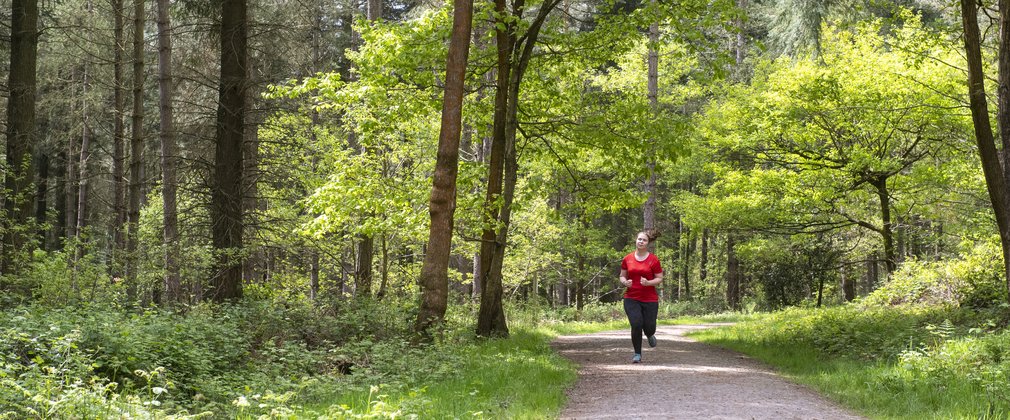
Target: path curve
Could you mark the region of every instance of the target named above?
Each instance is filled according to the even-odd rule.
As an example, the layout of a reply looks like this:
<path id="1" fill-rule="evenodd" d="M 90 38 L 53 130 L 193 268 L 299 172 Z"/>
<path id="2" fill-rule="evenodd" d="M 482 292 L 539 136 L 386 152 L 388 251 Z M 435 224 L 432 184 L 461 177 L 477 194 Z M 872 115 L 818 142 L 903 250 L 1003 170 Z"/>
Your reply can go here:
<path id="1" fill-rule="evenodd" d="M 652 349 L 644 342 L 643 364 L 631 364 L 630 332 L 626 330 L 559 337 L 551 344 L 561 355 L 579 364 L 577 383 L 568 392 L 569 400 L 561 415 L 562 419 L 632 419 L 636 418 L 699 419 L 862 419 L 807 388 L 788 381 L 772 372 L 766 365 L 735 352 L 697 342 L 684 336 L 686 332 L 725 324 L 692 325 L 660 326 L 657 330 L 658 346 Z"/>

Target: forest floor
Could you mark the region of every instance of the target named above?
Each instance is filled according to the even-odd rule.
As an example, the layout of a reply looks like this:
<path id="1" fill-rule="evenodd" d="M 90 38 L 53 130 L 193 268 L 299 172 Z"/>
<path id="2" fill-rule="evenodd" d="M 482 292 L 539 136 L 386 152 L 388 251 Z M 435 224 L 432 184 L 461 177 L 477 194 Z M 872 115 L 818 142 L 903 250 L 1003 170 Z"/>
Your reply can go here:
<path id="1" fill-rule="evenodd" d="M 651 349 L 643 338 L 643 363 L 631 364 L 632 349 L 629 330 L 612 331 L 590 334 L 558 337 L 552 344 L 559 353 L 579 365 L 577 383 L 568 392 L 569 401 L 561 414 L 561 419 L 627 419 L 631 418 L 710 419 L 861 419 L 861 417 L 844 409 L 807 388 L 784 379 L 764 364 L 738 353 L 694 341 L 684 336 L 688 331 L 713 327 L 720 324 L 659 326 L 656 335 L 659 345 Z"/>

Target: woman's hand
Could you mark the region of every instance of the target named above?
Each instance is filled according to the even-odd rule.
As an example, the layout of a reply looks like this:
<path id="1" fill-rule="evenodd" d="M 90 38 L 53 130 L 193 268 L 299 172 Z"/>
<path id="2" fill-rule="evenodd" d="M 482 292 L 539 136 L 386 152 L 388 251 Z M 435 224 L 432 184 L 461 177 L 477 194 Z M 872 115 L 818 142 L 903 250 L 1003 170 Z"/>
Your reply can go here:
<path id="1" fill-rule="evenodd" d="M 620 283 L 626 287 L 631 287 L 632 285 L 632 281 L 624 277 L 620 277 L 619 279 Z"/>

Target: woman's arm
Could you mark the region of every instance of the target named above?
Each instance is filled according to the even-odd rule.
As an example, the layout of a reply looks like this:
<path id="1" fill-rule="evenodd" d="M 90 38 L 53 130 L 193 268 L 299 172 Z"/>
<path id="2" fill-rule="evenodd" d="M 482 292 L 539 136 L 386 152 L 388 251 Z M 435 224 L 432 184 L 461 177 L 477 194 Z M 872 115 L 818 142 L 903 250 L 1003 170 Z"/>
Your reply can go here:
<path id="1" fill-rule="evenodd" d="M 632 283 L 631 281 L 627 279 L 627 274 L 628 274 L 626 269 L 622 269 L 620 273 L 619 279 L 620 283 L 626 287 L 631 287 Z"/>
<path id="2" fill-rule="evenodd" d="M 661 272 L 656 274 L 655 274 L 654 278 L 651 280 L 642 279 L 641 282 L 643 286 L 653 286 L 657 285 L 661 283 L 663 279 L 663 273 Z"/>

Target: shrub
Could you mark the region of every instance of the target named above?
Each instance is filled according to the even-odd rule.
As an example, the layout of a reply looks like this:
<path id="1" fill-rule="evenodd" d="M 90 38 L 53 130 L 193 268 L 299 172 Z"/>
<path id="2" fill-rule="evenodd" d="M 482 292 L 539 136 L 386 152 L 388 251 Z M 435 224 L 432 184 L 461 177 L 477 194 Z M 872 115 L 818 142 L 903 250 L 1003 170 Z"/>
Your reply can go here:
<path id="1" fill-rule="evenodd" d="M 1007 291 L 1002 281 L 1002 255 L 998 244 L 984 243 L 977 246 L 961 259 L 933 262 L 909 261 L 901 265 L 886 284 L 862 300 L 866 305 L 905 305 L 910 304 L 943 305 L 953 304 L 977 309 L 990 307 L 1006 302 Z"/>

